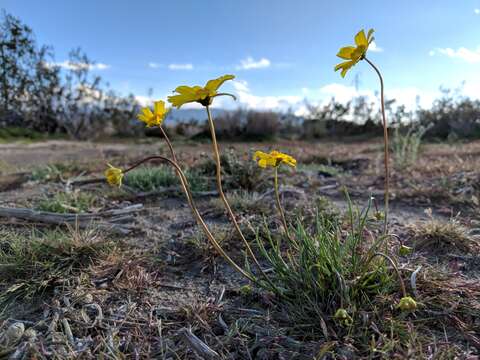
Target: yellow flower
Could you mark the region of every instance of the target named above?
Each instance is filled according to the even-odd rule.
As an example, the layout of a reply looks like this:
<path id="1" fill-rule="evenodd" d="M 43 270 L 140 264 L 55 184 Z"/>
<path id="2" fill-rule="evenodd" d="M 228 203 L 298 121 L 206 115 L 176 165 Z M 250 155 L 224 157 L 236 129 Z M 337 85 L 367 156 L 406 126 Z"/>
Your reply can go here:
<path id="1" fill-rule="evenodd" d="M 107 180 L 108 183 L 113 186 L 117 186 L 120 187 L 122 183 L 122 180 L 124 175 L 122 169 L 117 168 L 112 166 L 113 165 L 108 164 L 109 168 L 105 171 L 105 176 Z"/>
<path id="2" fill-rule="evenodd" d="M 296 167 L 296 160 L 291 156 L 274 150 L 269 153 L 265 153 L 261 151 L 256 151 L 254 154 L 253 160 L 257 162 L 260 167 L 265 168 L 269 166 L 272 167 L 278 167 L 282 162 L 292 167 Z"/>
<path id="3" fill-rule="evenodd" d="M 374 30 L 370 28 L 366 37 L 364 29 L 358 32 L 355 37 L 355 42 L 356 46 L 352 46 L 342 47 L 337 54 L 337 56 L 347 61 L 341 63 L 335 66 L 335 71 L 342 69 L 341 74 L 342 77 L 345 77 L 347 71 L 364 58 L 370 44 L 374 39 L 373 34 Z"/>
<path id="4" fill-rule="evenodd" d="M 401 245 L 399 249 L 399 255 L 404 256 L 411 254 L 413 250 L 411 247 L 405 245 Z"/>
<path id="5" fill-rule="evenodd" d="M 342 308 L 339 308 L 336 312 L 334 316 L 334 319 L 338 321 L 341 324 L 346 326 L 350 326 L 353 324 L 353 320 L 346 310 Z"/>
<path id="6" fill-rule="evenodd" d="M 217 90 L 225 81 L 234 79 L 236 77 L 233 75 L 225 75 L 215 79 L 208 81 L 204 87 L 198 86 L 180 86 L 175 89 L 178 95 L 169 96 L 168 101 L 174 106 L 178 108 L 187 103 L 193 102 L 197 102 L 205 106 L 207 106 L 211 104 L 214 97 L 218 95 Z"/>
<path id="7" fill-rule="evenodd" d="M 149 107 L 145 107 L 141 109 L 141 113 L 136 116 L 141 121 L 145 123 L 147 127 L 157 126 L 161 126 L 162 123 L 170 110 L 165 107 L 165 102 L 161 100 L 154 102 L 154 111 L 152 112 Z"/>
<path id="8" fill-rule="evenodd" d="M 411 297 L 410 296 L 406 296 L 401 299 L 397 307 L 401 309 L 403 311 L 412 311 L 416 310 L 417 306 L 417 304 L 415 300 Z"/>

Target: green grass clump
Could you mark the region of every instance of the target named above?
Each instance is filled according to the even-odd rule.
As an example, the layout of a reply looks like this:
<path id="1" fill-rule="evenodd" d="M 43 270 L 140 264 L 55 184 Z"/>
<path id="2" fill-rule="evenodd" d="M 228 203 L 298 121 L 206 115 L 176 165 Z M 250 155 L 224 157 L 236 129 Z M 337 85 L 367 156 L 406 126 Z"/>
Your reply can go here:
<path id="1" fill-rule="evenodd" d="M 395 166 L 398 170 L 402 170 L 414 164 L 417 160 L 423 136 L 431 127 L 415 126 L 410 126 L 406 132 L 403 132 L 397 127 L 395 131 L 392 143 L 392 150 Z"/>
<path id="2" fill-rule="evenodd" d="M 5 303 L 18 298 L 25 300 L 31 299 L 36 295 L 47 292 L 56 286 L 68 281 L 70 277 L 77 275 L 81 269 L 86 268 L 99 259 L 110 253 L 114 248 L 114 243 L 103 238 L 99 233 L 92 231 L 79 231 L 73 228 L 69 231 L 51 230 L 45 231 L 33 230 L 28 233 L 23 233 L 12 230 L 0 230 L 0 303 Z"/>
<path id="3" fill-rule="evenodd" d="M 71 192 L 64 192 L 56 193 L 51 197 L 46 196 L 37 203 L 36 210 L 59 213 L 79 213 L 88 212 L 95 204 L 97 200 L 97 197 L 90 193 L 75 191 Z"/>
<path id="4" fill-rule="evenodd" d="M 44 135 L 42 133 L 35 131 L 31 129 L 19 127 L 6 127 L 0 129 L 0 140 L 11 140 L 20 139 L 39 140 L 44 138 Z"/>
<path id="5" fill-rule="evenodd" d="M 295 327 L 312 334 L 322 333 L 322 319 L 332 319 L 337 310 L 341 308 L 346 309 L 355 323 L 359 320 L 359 312 L 373 309 L 372 300 L 377 296 L 384 296 L 394 293 L 401 295 L 397 277 L 383 258 L 373 255 L 380 251 L 384 238 L 373 239 L 365 237 L 370 206 L 362 210 L 354 209 L 351 204 L 346 214 L 347 224 L 343 223 L 340 217 L 318 211 L 312 225 L 298 221 L 291 237 L 274 237 L 267 228 L 266 232 L 267 242 L 257 236 L 257 243 L 262 254 L 272 271 L 270 275 L 274 286 L 266 282 L 260 282 L 261 286 L 277 294 L 280 300 L 279 304 L 284 310 Z"/>
<path id="6" fill-rule="evenodd" d="M 177 174 L 168 166 L 158 166 L 156 167 L 149 167 L 139 168 L 127 173 L 124 179 L 124 184 L 136 190 L 145 192 L 152 191 L 167 187 L 180 186 Z M 186 176 L 192 191 L 203 191 L 208 190 L 208 184 L 205 178 L 193 171 L 186 171 Z"/>
<path id="7" fill-rule="evenodd" d="M 63 163 L 58 163 L 40 166 L 33 169 L 30 176 L 30 180 L 35 181 L 41 182 L 50 181 L 56 181 L 67 177 L 79 172 L 83 171 L 82 166 L 77 162 L 65 162 Z"/>
<path id="8" fill-rule="evenodd" d="M 315 163 L 311 163 L 307 164 L 299 164 L 297 167 L 297 171 L 306 172 L 313 172 L 333 177 L 340 175 L 343 172 L 338 167 L 321 164 Z"/>

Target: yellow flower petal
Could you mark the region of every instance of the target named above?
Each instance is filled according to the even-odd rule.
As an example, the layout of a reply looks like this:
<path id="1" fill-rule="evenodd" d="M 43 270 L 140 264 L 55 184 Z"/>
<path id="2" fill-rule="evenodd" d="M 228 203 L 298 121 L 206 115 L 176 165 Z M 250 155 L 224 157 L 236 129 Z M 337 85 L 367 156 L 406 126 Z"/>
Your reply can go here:
<path id="1" fill-rule="evenodd" d="M 335 71 L 342 69 L 341 76 L 344 77 L 349 69 L 353 67 L 353 64 L 354 66 L 356 62 L 352 60 L 344 62 L 343 62 L 335 66 Z"/>
<path id="2" fill-rule="evenodd" d="M 346 60 L 350 60 L 352 59 L 352 55 L 355 50 L 355 47 L 351 46 L 347 46 L 340 49 L 341 50 L 337 53 L 337 57 L 339 57 Z"/>
<path id="3" fill-rule="evenodd" d="M 195 90 L 194 87 L 186 86 L 180 86 L 176 88 L 175 91 L 176 92 L 182 95 L 193 95 L 195 94 Z"/>
<path id="4" fill-rule="evenodd" d="M 197 98 L 194 94 L 191 94 L 187 95 L 178 95 L 170 96 L 168 97 L 168 101 L 174 106 L 178 108 L 187 103 L 194 102 L 198 99 Z"/>
<path id="5" fill-rule="evenodd" d="M 213 96 L 217 95 L 217 90 L 225 81 L 233 79 L 235 77 L 232 75 L 225 75 L 215 79 L 208 81 L 205 87 L 198 86 L 179 86 L 174 90 L 179 94 L 168 97 L 168 101 L 174 106 L 180 108 L 183 104 L 191 102 L 198 102 L 205 106 L 211 104 Z"/>
<path id="6" fill-rule="evenodd" d="M 415 311 L 417 308 L 417 304 L 415 300 L 411 297 L 409 296 L 407 296 L 402 298 L 397 306 L 397 307 L 404 311 L 408 312 L 409 311 Z"/>
<path id="7" fill-rule="evenodd" d="M 105 176 L 108 183 L 111 185 L 120 187 L 122 184 L 122 180 L 124 175 L 122 170 L 113 166 L 109 164 L 106 164 L 110 167 L 105 171 Z"/>
<path id="8" fill-rule="evenodd" d="M 214 93 L 210 96 L 213 96 L 221 85 L 225 82 L 225 81 L 234 79 L 236 77 L 233 75 L 225 75 L 216 79 L 210 80 L 209 80 L 205 86 L 205 89 L 209 90 L 210 93 Z"/>
<path id="9" fill-rule="evenodd" d="M 164 101 L 160 100 L 155 102 L 154 103 L 154 111 L 155 115 L 163 115 L 165 112 L 165 105 Z"/>
<path id="10" fill-rule="evenodd" d="M 365 35 L 365 34 L 364 30 L 362 30 L 358 32 L 355 37 L 355 43 L 357 46 L 361 46 L 362 45 L 366 47 L 368 46 L 368 43 L 367 38 Z"/>
<path id="11" fill-rule="evenodd" d="M 275 159 L 277 164 L 284 163 L 292 167 L 296 167 L 297 160 L 292 157 L 292 156 L 273 150 L 275 151 L 271 151 L 270 155 Z"/>

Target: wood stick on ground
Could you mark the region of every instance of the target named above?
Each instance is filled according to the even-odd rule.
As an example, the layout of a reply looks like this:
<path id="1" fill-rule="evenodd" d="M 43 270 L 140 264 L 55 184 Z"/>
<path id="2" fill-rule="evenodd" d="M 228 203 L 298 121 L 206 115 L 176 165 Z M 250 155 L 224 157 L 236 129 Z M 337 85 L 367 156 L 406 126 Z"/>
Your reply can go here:
<path id="1" fill-rule="evenodd" d="M 133 214 L 139 211 L 143 208 L 143 204 L 136 204 L 120 209 L 114 209 L 92 214 L 76 214 L 68 213 L 64 214 L 34 210 L 26 208 L 16 208 L 0 207 L 0 217 L 25 220 L 27 221 L 58 225 L 77 225 L 81 228 L 85 228 L 91 226 L 94 222 L 97 227 L 108 229 L 123 234 L 127 234 L 134 230 L 135 226 L 125 224 L 125 222 L 133 222 L 134 218 Z"/>

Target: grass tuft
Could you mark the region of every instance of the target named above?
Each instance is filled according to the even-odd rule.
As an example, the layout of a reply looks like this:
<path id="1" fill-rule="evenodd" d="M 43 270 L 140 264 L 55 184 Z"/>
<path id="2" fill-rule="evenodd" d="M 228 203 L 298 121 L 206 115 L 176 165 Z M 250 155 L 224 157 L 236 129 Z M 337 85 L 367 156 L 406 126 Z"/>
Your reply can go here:
<path id="1" fill-rule="evenodd" d="M 465 253 L 471 253 L 480 248 L 478 243 L 469 235 L 468 230 L 455 219 L 451 219 L 448 221 L 441 221 L 432 219 L 427 222 L 411 225 L 410 228 L 413 233 L 412 239 L 417 250 L 426 250 L 435 253 L 442 253 L 454 251 Z"/>
<path id="2" fill-rule="evenodd" d="M 47 293 L 57 286 L 68 283 L 71 277 L 79 273 L 81 269 L 88 267 L 111 252 L 115 247 L 113 243 L 94 230 L 84 231 L 70 228 L 68 232 L 53 230 L 42 231 L 33 229 L 28 234 L 10 230 L 0 230 L 0 289 L 2 289 L 0 296 L 0 303 L 6 304 L 16 299 L 31 300 L 37 295 Z"/>
<path id="3" fill-rule="evenodd" d="M 46 196 L 37 203 L 36 208 L 38 210 L 59 213 L 80 213 L 87 212 L 97 203 L 97 197 L 90 193 L 76 191 L 71 192 L 59 192 L 50 197 Z"/>
<path id="4" fill-rule="evenodd" d="M 322 322 L 333 317 L 338 308 L 345 308 L 357 322 L 359 312 L 369 308 L 374 297 L 391 293 L 396 291 L 399 295 L 398 279 L 388 267 L 382 258 L 372 256 L 381 248 L 384 238 L 374 239 L 366 236 L 367 232 L 366 226 L 369 215 L 369 206 L 362 210 L 356 210 L 351 205 L 347 213 L 348 223 L 347 231 L 339 218 L 318 211 L 312 227 L 299 220 L 291 238 L 285 236 L 283 245 L 279 239 L 274 240 L 267 228 L 266 244 L 263 239 L 257 238 L 258 245 L 263 256 L 272 270 L 271 274 L 276 289 L 267 283 L 261 283 L 264 288 L 280 295 L 282 305 L 286 310 L 295 326 L 312 333 L 322 333 Z"/>
<path id="5" fill-rule="evenodd" d="M 145 192 L 158 190 L 162 188 L 175 186 L 180 184 L 178 177 L 170 167 L 166 166 L 159 166 L 155 167 L 144 167 L 136 169 L 125 175 L 124 184 L 136 190 Z M 192 191 L 201 191 L 208 190 L 208 184 L 205 178 L 192 171 L 187 171 L 186 176 Z"/>

